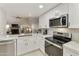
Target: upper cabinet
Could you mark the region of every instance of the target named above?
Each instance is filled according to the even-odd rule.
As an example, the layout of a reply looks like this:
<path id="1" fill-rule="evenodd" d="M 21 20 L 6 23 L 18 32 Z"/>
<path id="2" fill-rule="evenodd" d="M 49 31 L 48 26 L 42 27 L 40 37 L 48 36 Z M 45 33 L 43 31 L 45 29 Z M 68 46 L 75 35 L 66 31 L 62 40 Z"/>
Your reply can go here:
<path id="1" fill-rule="evenodd" d="M 49 19 L 58 17 L 64 14 L 67 14 L 68 12 L 68 4 L 58 4 L 60 5 L 56 5 L 58 6 L 52 9 L 48 12 L 44 14 L 39 17 L 39 28 L 49 28 Z"/>
<path id="2" fill-rule="evenodd" d="M 70 3 L 69 6 L 69 20 L 70 24 L 69 28 L 79 28 L 79 3 Z"/>
<path id="3" fill-rule="evenodd" d="M 47 15 L 42 15 L 44 16 L 39 17 L 39 28 L 49 28 L 49 17 L 48 19 Z"/>

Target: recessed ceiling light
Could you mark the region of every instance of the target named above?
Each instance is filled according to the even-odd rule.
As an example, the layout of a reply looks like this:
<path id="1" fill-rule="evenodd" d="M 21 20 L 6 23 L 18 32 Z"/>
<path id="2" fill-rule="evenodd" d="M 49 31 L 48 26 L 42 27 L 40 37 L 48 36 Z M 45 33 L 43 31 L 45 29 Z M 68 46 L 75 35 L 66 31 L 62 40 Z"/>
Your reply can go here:
<path id="1" fill-rule="evenodd" d="M 43 5 L 39 5 L 40 10 L 41 9 L 45 7 Z"/>

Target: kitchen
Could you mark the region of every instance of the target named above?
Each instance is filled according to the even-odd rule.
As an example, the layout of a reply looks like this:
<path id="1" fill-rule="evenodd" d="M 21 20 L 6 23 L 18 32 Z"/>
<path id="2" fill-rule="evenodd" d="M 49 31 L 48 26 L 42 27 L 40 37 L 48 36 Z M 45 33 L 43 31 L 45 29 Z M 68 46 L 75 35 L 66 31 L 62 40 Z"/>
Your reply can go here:
<path id="1" fill-rule="evenodd" d="M 18 3 L 2 3 L 4 4 L 0 4 L 1 5 L 0 8 L 0 16 L 1 14 L 0 19 L 0 56 L 26 56 L 30 55 L 32 56 L 36 55 L 37 56 L 42 56 L 40 55 L 45 56 L 79 56 L 79 47 L 78 49 L 79 43 L 79 39 L 78 41 L 79 33 L 79 25 L 78 21 L 79 17 L 78 18 L 79 12 L 78 14 L 79 6 L 78 8 L 79 4 L 79 3 L 28 3 L 30 4 L 24 3 L 25 4 L 21 3 L 17 4 Z M 39 53 L 35 53 L 35 51 L 39 51 Z"/>

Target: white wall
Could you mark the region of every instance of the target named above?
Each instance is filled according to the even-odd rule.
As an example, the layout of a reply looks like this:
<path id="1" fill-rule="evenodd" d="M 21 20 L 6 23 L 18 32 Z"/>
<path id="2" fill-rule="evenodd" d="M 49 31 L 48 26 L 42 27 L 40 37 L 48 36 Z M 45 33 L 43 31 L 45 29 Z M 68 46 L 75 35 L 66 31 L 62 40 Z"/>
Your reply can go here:
<path id="1" fill-rule="evenodd" d="M 0 34 L 5 35 L 6 33 L 6 14 L 4 10 L 2 9 L 0 9 Z"/>
<path id="2" fill-rule="evenodd" d="M 7 14 L 7 24 L 14 24 L 25 25 L 32 26 L 32 25 L 36 28 L 38 28 L 39 22 L 38 18 L 31 18 L 33 17 L 19 19 L 13 16 L 8 15 L 8 12 Z"/>

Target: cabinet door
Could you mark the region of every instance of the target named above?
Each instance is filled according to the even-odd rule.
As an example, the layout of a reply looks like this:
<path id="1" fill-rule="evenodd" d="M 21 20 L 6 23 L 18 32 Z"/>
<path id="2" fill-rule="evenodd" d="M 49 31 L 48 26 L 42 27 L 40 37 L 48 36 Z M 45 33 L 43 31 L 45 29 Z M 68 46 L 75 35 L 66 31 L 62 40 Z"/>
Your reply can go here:
<path id="1" fill-rule="evenodd" d="M 28 50 L 29 46 L 29 39 L 30 38 L 26 37 L 21 38 L 23 39 L 23 45 L 24 45 L 22 49 L 22 50 L 24 53 L 28 52 L 29 48 Z"/>
<path id="2" fill-rule="evenodd" d="M 33 42 L 34 49 L 38 49 L 39 47 L 39 39 L 38 34 L 33 34 L 32 42 Z"/>
<path id="3" fill-rule="evenodd" d="M 29 52 L 34 50 L 37 49 L 37 41 L 34 38 L 33 36 L 28 36 L 28 37 L 25 37 L 25 41 L 27 41 L 25 42 L 26 43 L 25 47 L 26 46 L 26 52 Z M 26 43 L 27 42 L 27 43 Z"/>
<path id="4" fill-rule="evenodd" d="M 17 43 L 17 55 L 23 54 L 22 53 L 22 48 L 24 48 L 24 44 L 22 38 L 18 38 Z"/>
<path id="5" fill-rule="evenodd" d="M 43 53 L 45 53 L 45 39 L 43 37 L 41 40 L 41 44 L 40 48 Z"/>
<path id="6" fill-rule="evenodd" d="M 45 52 L 45 40 L 43 36 L 39 36 L 39 47 L 44 54 Z"/>
<path id="7" fill-rule="evenodd" d="M 34 50 L 35 49 L 35 45 L 34 42 L 33 37 L 28 37 L 28 49 L 27 47 L 28 52 Z"/>
<path id="8" fill-rule="evenodd" d="M 68 48 L 64 46 L 63 49 L 63 56 L 79 56 L 78 52 L 76 53 L 77 52 L 72 49 Z"/>
<path id="9" fill-rule="evenodd" d="M 49 28 L 49 19 L 47 18 L 47 14 L 45 15 L 43 15 L 39 17 L 39 28 Z"/>
<path id="10" fill-rule="evenodd" d="M 27 52 L 28 45 L 27 38 L 23 37 L 19 37 L 17 41 L 17 55 L 20 55 L 26 52 Z"/>
<path id="11" fill-rule="evenodd" d="M 73 52 L 69 50 L 64 50 L 63 52 L 63 56 L 79 56 L 78 54 L 74 53 L 76 51 Z"/>
<path id="12" fill-rule="evenodd" d="M 79 28 L 79 3 L 70 3 L 69 6 L 69 18 L 70 24 L 70 28 Z"/>

